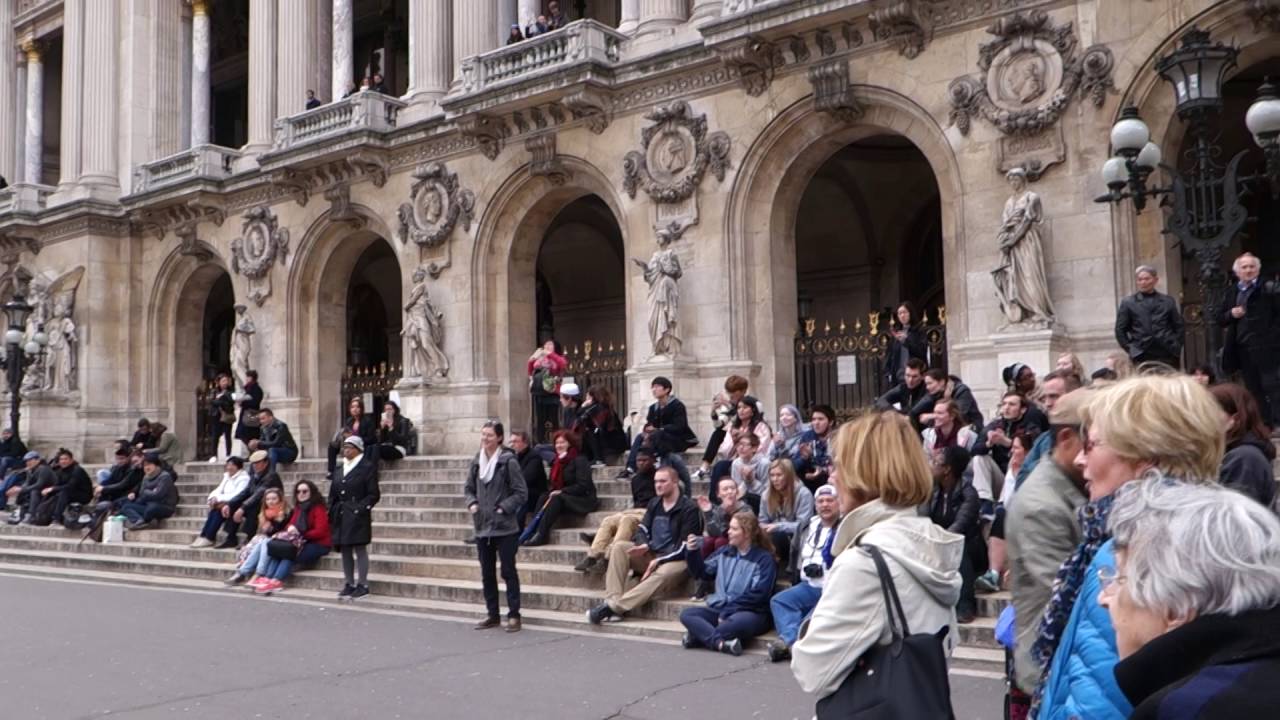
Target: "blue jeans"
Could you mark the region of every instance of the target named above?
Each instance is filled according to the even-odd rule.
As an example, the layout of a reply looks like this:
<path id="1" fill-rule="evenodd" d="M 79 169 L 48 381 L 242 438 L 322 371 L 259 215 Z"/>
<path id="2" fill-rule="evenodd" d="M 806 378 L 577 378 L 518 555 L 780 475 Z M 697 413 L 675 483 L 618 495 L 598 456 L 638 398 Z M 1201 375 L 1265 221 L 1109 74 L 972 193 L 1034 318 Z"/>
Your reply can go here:
<path id="1" fill-rule="evenodd" d="M 26 477 L 24 473 L 17 472 L 7 475 L 2 486 L 0 486 L 0 510 L 7 508 L 7 492 L 13 487 L 19 485 Z"/>
<path id="2" fill-rule="evenodd" d="M 234 540 L 236 537 L 236 532 L 237 524 L 232 521 L 230 516 L 223 518 L 220 509 L 210 509 L 207 516 L 205 524 L 199 536 L 212 541 L 216 541 L 219 528 L 225 527 L 227 530 L 228 538 Z"/>
<path id="3" fill-rule="evenodd" d="M 173 515 L 174 511 L 158 503 L 146 503 L 138 501 L 130 501 L 121 506 L 120 511 L 131 523 L 146 522 L 167 518 Z"/>
<path id="4" fill-rule="evenodd" d="M 690 607 L 681 612 L 680 620 L 696 644 L 718 651 L 721 641 L 736 639 L 744 641 L 757 637 L 768 631 L 771 621 L 769 614 L 749 611 L 738 611 L 722 619 L 717 610 L 707 607 Z"/>
<path id="5" fill-rule="evenodd" d="M 268 449 L 269 472 L 274 472 L 276 468 L 277 463 L 293 463 L 297 458 L 297 450 L 292 448 L 276 447 Z"/>
<path id="6" fill-rule="evenodd" d="M 253 548 L 246 557 L 246 560 L 241 564 L 237 570 L 238 574 L 246 577 L 251 575 L 264 576 L 272 559 L 267 552 L 267 545 L 269 540 L 265 539 Z"/>
<path id="7" fill-rule="evenodd" d="M 823 590 L 803 581 L 775 595 L 770 602 L 774 624 L 782 641 L 789 647 L 796 642 L 800 626 L 817 605 Z"/>
<path id="8" fill-rule="evenodd" d="M 265 574 L 273 579 L 283 581 L 291 574 L 295 565 L 306 567 L 313 565 L 322 557 L 330 552 L 330 548 L 316 543 L 305 543 L 294 560 L 270 558 Z M 263 544 L 264 548 L 269 542 Z"/>

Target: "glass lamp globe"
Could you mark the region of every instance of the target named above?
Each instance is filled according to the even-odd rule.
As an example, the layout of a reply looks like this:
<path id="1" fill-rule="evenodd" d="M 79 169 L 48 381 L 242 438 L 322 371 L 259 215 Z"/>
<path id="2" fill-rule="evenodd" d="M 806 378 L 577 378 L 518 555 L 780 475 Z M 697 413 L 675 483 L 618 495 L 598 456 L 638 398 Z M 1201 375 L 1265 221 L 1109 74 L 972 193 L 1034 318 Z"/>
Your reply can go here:
<path id="1" fill-rule="evenodd" d="M 39 354 L 42 348 L 35 340 L 31 340 L 26 345 L 24 349 L 26 354 L 32 356 Z"/>
<path id="2" fill-rule="evenodd" d="M 16 345 L 21 343 L 23 338 L 23 333 L 19 330 L 11 328 L 5 334 L 5 342 L 9 345 Z"/>
<path id="3" fill-rule="evenodd" d="M 1127 180 L 1128 171 L 1126 161 L 1120 157 L 1112 157 L 1105 162 L 1102 169 L 1102 175 L 1104 182 L 1108 188 L 1115 190 L 1124 186 Z"/>
<path id="4" fill-rule="evenodd" d="M 1128 107 L 1122 113 L 1121 118 L 1113 127 L 1111 133 L 1111 143 L 1114 149 L 1121 154 L 1138 154 L 1150 140 L 1150 132 L 1148 127 L 1138 115 L 1136 108 Z"/>
<path id="5" fill-rule="evenodd" d="M 33 341 L 37 343 L 42 347 L 47 346 L 48 342 L 48 337 L 46 333 L 42 330 L 38 330 L 36 334 L 33 337 Z"/>
<path id="6" fill-rule="evenodd" d="M 1246 125 L 1260 146 L 1264 146 L 1270 142 L 1275 142 L 1276 137 L 1280 132 L 1280 100 L 1277 96 L 1277 87 L 1267 79 L 1259 89 L 1258 99 L 1251 105 L 1246 115 Z"/>
<path id="7" fill-rule="evenodd" d="M 1150 141 L 1145 144 L 1135 160 L 1135 165 L 1138 167 L 1148 171 L 1153 170 L 1158 166 L 1162 158 L 1162 154 L 1159 146 Z"/>

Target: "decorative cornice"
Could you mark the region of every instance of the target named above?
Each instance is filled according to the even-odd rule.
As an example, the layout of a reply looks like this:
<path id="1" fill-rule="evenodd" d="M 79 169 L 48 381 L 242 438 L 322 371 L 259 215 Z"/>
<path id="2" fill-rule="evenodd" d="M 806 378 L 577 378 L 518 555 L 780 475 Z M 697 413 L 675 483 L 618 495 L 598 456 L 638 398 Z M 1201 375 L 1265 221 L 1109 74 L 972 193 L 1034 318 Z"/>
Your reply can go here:
<path id="1" fill-rule="evenodd" d="M 848 60 L 838 59 L 819 65 L 812 66 L 809 71 L 809 78 L 814 90 L 814 101 L 815 109 L 831 116 L 844 123 L 854 123 L 864 115 L 864 108 L 855 95 L 850 82 Z"/>
<path id="2" fill-rule="evenodd" d="M 458 119 L 458 130 L 464 135 L 473 139 L 483 155 L 491 161 L 495 161 L 502 149 L 504 141 L 510 133 L 506 125 L 501 119 L 479 113 L 475 113 Z"/>
<path id="3" fill-rule="evenodd" d="M 903 57 L 914 59 L 922 52 L 932 37 L 933 31 L 932 24 L 921 13 L 919 0 L 899 0 L 870 14 L 868 23 L 875 39 L 891 43 Z"/>
<path id="4" fill-rule="evenodd" d="M 572 175 L 560 159 L 557 153 L 557 137 L 555 131 L 529 137 L 525 142 L 525 147 L 531 154 L 529 168 L 530 176 L 545 177 L 554 185 L 563 185 Z"/>

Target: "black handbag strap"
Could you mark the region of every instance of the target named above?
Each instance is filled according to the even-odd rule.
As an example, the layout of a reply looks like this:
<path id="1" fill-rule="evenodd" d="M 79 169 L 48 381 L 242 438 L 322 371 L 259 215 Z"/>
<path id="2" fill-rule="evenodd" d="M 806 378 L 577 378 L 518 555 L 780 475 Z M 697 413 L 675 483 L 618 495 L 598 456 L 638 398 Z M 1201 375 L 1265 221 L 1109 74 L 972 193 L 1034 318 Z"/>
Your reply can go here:
<path id="1" fill-rule="evenodd" d="M 907 620 L 888 566 L 879 548 L 873 545 L 863 545 L 859 546 L 867 550 L 876 566 L 885 600 L 890 629 L 896 641 L 909 636 L 910 632 Z"/>

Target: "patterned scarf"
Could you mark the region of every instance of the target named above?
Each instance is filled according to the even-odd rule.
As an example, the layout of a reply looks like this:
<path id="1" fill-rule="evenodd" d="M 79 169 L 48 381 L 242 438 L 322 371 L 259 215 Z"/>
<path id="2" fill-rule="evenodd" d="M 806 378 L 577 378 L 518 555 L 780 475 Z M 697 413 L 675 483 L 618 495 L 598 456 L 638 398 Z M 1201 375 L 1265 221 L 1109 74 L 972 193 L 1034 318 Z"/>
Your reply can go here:
<path id="1" fill-rule="evenodd" d="M 1099 549 L 1110 537 L 1107 527 L 1107 520 L 1114 501 L 1114 495 L 1110 495 L 1080 507 L 1078 514 L 1083 531 L 1083 541 L 1061 567 L 1054 581 L 1051 598 L 1042 616 L 1039 634 L 1032 647 L 1031 656 L 1040 665 L 1040 680 L 1037 684 L 1029 718 L 1037 716 L 1053 658 L 1093 559 Z"/>

